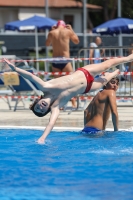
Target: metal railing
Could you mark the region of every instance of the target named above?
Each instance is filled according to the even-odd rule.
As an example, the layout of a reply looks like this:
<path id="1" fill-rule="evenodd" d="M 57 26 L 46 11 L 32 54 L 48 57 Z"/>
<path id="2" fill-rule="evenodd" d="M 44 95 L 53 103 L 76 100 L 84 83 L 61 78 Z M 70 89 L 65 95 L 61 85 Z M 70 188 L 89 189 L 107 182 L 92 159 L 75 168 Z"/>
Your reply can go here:
<path id="1" fill-rule="evenodd" d="M 129 46 L 125 46 L 121 47 L 117 46 L 113 47 L 109 46 L 111 47 L 102 46 L 104 47 L 98 47 L 92 48 L 94 47 L 87 48 L 83 48 L 78 51 L 77 58 L 82 60 L 82 66 L 88 65 L 90 64 L 90 60 L 97 60 L 99 59 L 101 63 L 107 59 L 117 57 L 128 56 L 133 48 L 133 47 Z M 133 95 L 133 75 L 129 72 L 132 72 L 133 70 L 133 64 L 131 67 L 131 63 L 127 63 L 115 67 L 120 69 L 120 73 L 119 77 L 120 81 L 119 89 L 117 91 L 117 97 L 126 98 L 124 97 L 131 99 L 132 101 Z M 89 57 L 89 53 L 90 49 L 95 49 L 93 50 L 99 49 L 100 52 L 103 48 L 104 50 L 104 54 L 99 58 L 91 58 Z M 95 92 L 87 94 L 87 96 L 94 96 L 95 94 Z M 77 68 L 81 67 L 81 62 L 78 61 L 77 66 Z M 113 70 L 108 70 L 111 71 Z"/>

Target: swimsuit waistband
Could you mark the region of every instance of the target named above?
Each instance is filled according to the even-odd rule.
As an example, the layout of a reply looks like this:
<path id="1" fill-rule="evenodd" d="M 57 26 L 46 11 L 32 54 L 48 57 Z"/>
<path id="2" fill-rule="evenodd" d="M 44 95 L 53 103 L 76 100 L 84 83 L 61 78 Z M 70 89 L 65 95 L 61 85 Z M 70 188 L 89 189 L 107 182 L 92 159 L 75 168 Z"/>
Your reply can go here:
<path id="1" fill-rule="evenodd" d="M 96 133 L 100 131 L 103 131 L 95 127 L 89 126 L 86 127 L 85 126 L 83 130 L 82 131 L 82 132 L 91 133 Z"/>

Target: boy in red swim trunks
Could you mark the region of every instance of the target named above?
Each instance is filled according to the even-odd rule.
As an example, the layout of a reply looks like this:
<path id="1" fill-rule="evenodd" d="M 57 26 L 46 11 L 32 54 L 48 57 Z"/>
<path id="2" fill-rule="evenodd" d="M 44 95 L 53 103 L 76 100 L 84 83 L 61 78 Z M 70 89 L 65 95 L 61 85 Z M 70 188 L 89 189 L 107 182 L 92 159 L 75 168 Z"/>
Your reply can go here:
<path id="1" fill-rule="evenodd" d="M 38 139 L 38 143 L 44 143 L 45 140 L 48 135 L 53 128 L 55 124 L 60 112 L 60 108 L 62 107 L 73 97 L 86 92 L 89 92 L 89 90 L 93 91 L 99 89 L 114 77 L 118 75 L 119 74 L 119 70 L 117 70 L 111 73 L 105 73 L 104 77 L 97 78 L 95 81 L 93 77 L 94 77 L 102 72 L 103 72 L 120 64 L 129 62 L 133 61 L 133 54 L 130 55 L 126 57 L 111 59 L 106 61 L 98 64 L 95 64 L 87 65 L 79 69 L 73 73 L 69 75 L 64 76 L 45 82 L 43 80 L 29 72 L 23 70 L 16 67 L 6 59 L 3 59 L 9 66 L 13 71 L 15 71 L 25 78 L 28 79 L 36 84 L 39 89 L 44 93 L 44 96 L 37 100 L 32 104 L 30 108 L 34 113 L 36 115 L 39 117 L 43 117 L 44 116 L 49 112 L 51 112 L 51 114 L 49 122 L 44 132 L 40 138 Z"/>

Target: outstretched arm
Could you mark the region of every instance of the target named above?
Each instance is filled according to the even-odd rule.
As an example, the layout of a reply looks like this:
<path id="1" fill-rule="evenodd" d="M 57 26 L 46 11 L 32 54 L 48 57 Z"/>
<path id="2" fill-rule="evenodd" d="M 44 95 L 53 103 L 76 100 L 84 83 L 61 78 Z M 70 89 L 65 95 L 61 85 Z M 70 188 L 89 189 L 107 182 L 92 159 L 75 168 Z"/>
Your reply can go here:
<path id="1" fill-rule="evenodd" d="M 85 126 L 87 122 L 87 118 L 86 120 L 87 116 L 87 114 L 88 112 L 86 108 L 84 111 L 84 126 Z"/>
<path id="2" fill-rule="evenodd" d="M 84 126 L 88 124 L 88 123 L 91 119 L 92 109 L 92 105 L 93 103 L 92 102 L 94 101 L 92 100 L 84 111 Z M 95 98 L 94 96 L 93 100 L 94 98 Z"/>
<path id="3" fill-rule="evenodd" d="M 79 39 L 75 32 L 73 30 L 71 26 L 72 25 L 67 24 L 66 27 L 66 28 L 70 30 L 70 37 L 71 41 L 75 44 L 78 44 L 79 43 Z"/>
<path id="4" fill-rule="evenodd" d="M 50 31 L 46 40 L 46 46 L 50 46 L 51 44 L 51 40 L 52 36 Z"/>
<path id="5" fill-rule="evenodd" d="M 46 138 L 49 134 L 50 132 L 53 128 L 59 115 L 60 111 L 58 107 L 56 107 L 52 109 L 51 114 L 51 115 L 48 125 L 47 125 L 45 130 L 41 137 L 38 139 L 38 143 L 41 144 L 43 144 Z"/>
<path id="6" fill-rule="evenodd" d="M 13 64 L 8 60 L 4 58 L 3 60 L 5 61 L 12 70 L 13 71 L 15 71 L 22 76 L 27 79 L 35 83 L 37 86 L 39 90 L 44 91 L 44 86 L 45 82 L 43 80 L 29 72 L 25 70 L 21 69 L 17 67 L 16 68 L 14 64 Z"/>
<path id="7" fill-rule="evenodd" d="M 116 95 L 115 91 L 111 91 L 109 95 L 109 102 L 111 110 L 112 116 L 112 122 L 114 127 L 114 131 L 118 131 L 118 115 L 117 108 L 116 99 Z"/>

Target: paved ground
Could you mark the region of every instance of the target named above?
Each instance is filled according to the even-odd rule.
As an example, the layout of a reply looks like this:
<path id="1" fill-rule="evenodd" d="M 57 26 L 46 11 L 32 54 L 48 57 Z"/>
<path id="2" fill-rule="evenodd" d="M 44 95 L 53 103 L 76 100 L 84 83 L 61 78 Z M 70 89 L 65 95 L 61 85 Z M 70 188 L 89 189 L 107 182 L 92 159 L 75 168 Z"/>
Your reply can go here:
<path id="1" fill-rule="evenodd" d="M 46 117 L 40 118 L 36 117 L 28 108 L 31 102 L 28 100 L 25 101 L 27 109 L 23 110 L 17 110 L 15 113 L 13 110 L 9 110 L 7 103 L 0 99 L 0 126 L 40 126 L 45 127 L 47 124 L 49 119 L 49 115 L 45 116 Z M 61 111 L 60 115 L 57 121 L 55 126 L 58 127 L 83 127 L 83 111 L 74 111 L 70 113 L 69 109 L 68 111 Z M 119 121 L 119 128 L 124 129 L 128 128 L 133 127 L 133 106 L 132 102 L 120 102 L 118 103 Z M 109 119 L 109 121 L 107 125 L 107 128 L 111 128 L 113 127 L 112 124 L 111 119 Z M 12 106 L 16 103 L 13 101 L 11 102 Z M 71 103 L 68 104 L 71 106 Z M 21 102 L 20 105 L 22 105 Z"/>

